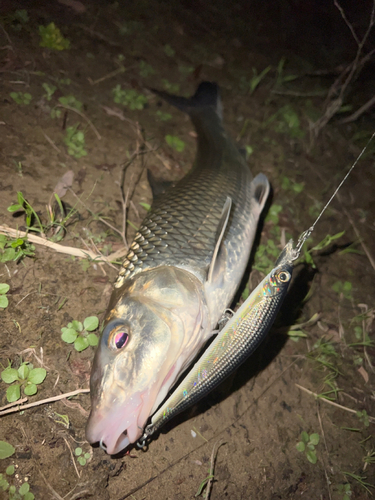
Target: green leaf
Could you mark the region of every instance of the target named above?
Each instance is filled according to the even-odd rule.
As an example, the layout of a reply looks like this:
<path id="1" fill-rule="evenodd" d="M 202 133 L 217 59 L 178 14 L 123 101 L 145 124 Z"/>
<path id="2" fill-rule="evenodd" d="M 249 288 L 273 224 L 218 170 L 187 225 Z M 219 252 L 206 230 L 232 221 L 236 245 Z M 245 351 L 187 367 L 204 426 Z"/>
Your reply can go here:
<path id="1" fill-rule="evenodd" d="M 61 329 L 63 332 L 61 336 L 62 340 L 69 344 L 74 342 L 76 339 L 78 335 L 78 333 L 72 328 L 63 328 Z"/>
<path id="2" fill-rule="evenodd" d="M 75 455 L 78 456 L 82 454 L 82 448 L 78 447 L 74 450 Z"/>
<path id="3" fill-rule="evenodd" d="M 15 448 L 10 444 L 4 441 L 0 441 L 0 459 L 5 459 L 11 456 L 15 453 Z"/>
<path id="4" fill-rule="evenodd" d="M 30 492 L 27 492 L 29 493 L 25 493 L 27 494 L 25 495 L 23 500 L 34 500 L 35 498 L 34 494 Z"/>
<path id="5" fill-rule="evenodd" d="M 72 328 L 78 332 L 82 332 L 83 328 L 83 327 L 82 323 L 76 320 L 73 320 L 72 323 Z"/>
<path id="6" fill-rule="evenodd" d="M 82 466 L 86 465 L 87 460 L 83 457 L 79 456 L 77 460 L 80 464 Z"/>
<path id="7" fill-rule="evenodd" d="M 30 384 L 25 386 L 24 391 L 25 395 L 30 396 L 35 395 L 37 392 L 37 386 L 34 384 Z"/>
<path id="8" fill-rule="evenodd" d="M 5 383 L 10 384 L 17 380 L 18 380 L 18 372 L 17 370 L 10 367 L 7 368 L 1 372 L 1 378 Z"/>
<path id="9" fill-rule="evenodd" d="M 8 388 L 6 392 L 7 400 L 11 403 L 17 401 L 19 398 L 20 400 L 20 385 L 18 384 L 16 384 L 9 387 Z"/>
<path id="10" fill-rule="evenodd" d="M 9 301 L 7 297 L 3 295 L 0 295 L 0 308 L 6 309 L 4 308 L 8 307 Z"/>
<path id="11" fill-rule="evenodd" d="M 299 452 L 301 452 L 305 451 L 305 443 L 301 441 L 297 443 L 296 447 Z"/>
<path id="12" fill-rule="evenodd" d="M 87 338 L 79 336 L 75 341 L 74 344 L 75 349 L 79 352 L 80 352 L 86 349 L 89 345 Z"/>
<path id="13" fill-rule="evenodd" d="M 40 384 L 45 380 L 47 372 L 44 368 L 35 368 L 30 371 L 28 378 L 28 381 L 32 383 L 33 384 Z"/>
<path id="14" fill-rule="evenodd" d="M 23 380 L 27 379 L 29 374 L 29 369 L 27 365 L 28 364 L 23 364 L 19 367 L 18 371 L 18 374 L 20 379 Z"/>
<path id="15" fill-rule="evenodd" d="M 97 335 L 95 334 L 90 334 L 86 337 L 90 346 L 94 346 L 98 345 L 98 340 L 99 340 Z"/>
<path id="16" fill-rule="evenodd" d="M 19 487 L 19 492 L 21 496 L 27 495 L 25 494 L 28 493 L 30 488 L 29 484 L 26 481 L 25 484 L 24 482 L 20 488 Z"/>
<path id="17" fill-rule="evenodd" d="M 9 489 L 9 498 L 12 500 L 13 500 L 14 496 L 16 492 L 16 486 L 12 485 L 11 485 Z"/>
<path id="18" fill-rule="evenodd" d="M 13 475 L 15 471 L 15 469 L 14 465 L 11 465 L 6 468 L 6 474 L 9 476 Z"/>
<path id="19" fill-rule="evenodd" d="M 320 441 L 320 437 L 318 433 L 314 433 L 310 435 L 310 443 L 313 445 L 318 445 L 319 441 Z"/>
<path id="20" fill-rule="evenodd" d="M 149 204 L 144 202 L 141 202 L 138 204 L 148 211 L 152 208 L 151 207 Z"/>
<path id="21" fill-rule="evenodd" d="M 307 432 L 305 431 L 304 430 L 301 434 L 301 440 L 306 444 L 307 444 L 309 440 L 309 436 Z"/>
<path id="22" fill-rule="evenodd" d="M 3 489 L 1 490 L 6 491 L 9 485 L 8 481 L 5 478 L 4 480 L 1 476 L 3 475 L 0 475 L 0 489 Z"/>
<path id="23" fill-rule="evenodd" d="M 88 331 L 93 331 L 97 329 L 99 325 L 99 321 L 97 317 L 95 316 L 90 316 L 92 317 L 87 317 L 84 321 L 84 328 Z"/>
<path id="24" fill-rule="evenodd" d="M 317 458 L 315 452 L 310 450 L 307 450 L 306 452 L 306 456 L 309 461 L 313 464 L 316 464 L 317 460 Z"/>
<path id="25" fill-rule="evenodd" d="M 5 294 L 9 291 L 10 287 L 8 284 L 4 283 L 0 283 L 0 294 Z"/>
<path id="26" fill-rule="evenodd" d="M 185 143 L 180 139 L 176 136 L 167 135 L 166 137 L 165 135 L 165 139 L 168 145 L 174 149 L 179 152 L 181 152 L 183 151 L 185 147 Z"/>
<path id="27" fill-rule="evenodd" d="M 22 205 L 18 204 L 15 204 L 10 206 L 6 209 L 11 213 L 16 212 L 22 210 L 24 210 Z"/>

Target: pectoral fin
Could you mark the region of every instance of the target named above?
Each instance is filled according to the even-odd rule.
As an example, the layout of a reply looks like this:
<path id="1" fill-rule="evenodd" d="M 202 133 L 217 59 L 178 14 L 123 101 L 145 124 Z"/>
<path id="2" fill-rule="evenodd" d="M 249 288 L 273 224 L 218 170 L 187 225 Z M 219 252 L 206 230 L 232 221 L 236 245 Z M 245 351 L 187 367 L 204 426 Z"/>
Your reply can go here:
<path id="1" fill-rule="evenodd" d="M 208 272 L 208 276 L 207 278 L 208 282 L 211 282 L 213 277 L 215 274 L 215 270 L 217 266 L 219 253 L 224 234 L 228 223 L 231 208 L 232 204 L 232 199 L 229 197 L 227 197 L 223 208 L 219 224 L 218 225 L 216 235 L 216 243 L 212 258 Z"/>
<path id="2" fill-rule="evenodd" d="M 252 194 L 257 205 L 259 211 L 258 215 L 261 213 L 267 200 L 270 190 L 270 186 L 269 182 L 267 178 L 264 174 L 260 173 L 253 180 L 251 184 Z"/>

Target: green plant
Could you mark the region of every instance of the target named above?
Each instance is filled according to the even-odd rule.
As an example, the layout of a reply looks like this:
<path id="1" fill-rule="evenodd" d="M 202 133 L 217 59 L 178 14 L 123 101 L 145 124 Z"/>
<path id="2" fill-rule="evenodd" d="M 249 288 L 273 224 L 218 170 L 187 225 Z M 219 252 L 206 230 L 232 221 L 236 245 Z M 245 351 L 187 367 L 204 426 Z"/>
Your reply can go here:
<path id="1" fill-rule="evenodd" d="M 0 283 L 0 310 L 1 308 L 5 309 L 8 305 L 8 299 L 6 295 L 10 288 L 10 287 L 8 284 L 4 283 Z"/>
<path id="2" fill-rule="evenodd" d="M 347 281 L 343 282 L 339 280 L 332 285 L 332 290 L 334 291 L 340 295 L 342 294 L 346 299 L 351 300 L 352 300 L 352 293 L 351 295 L 352 289 L 352 283 Z"/>
<path id="3" fill-rule="evenodd" d="M 358 482 L 368 493 L 372 494 L 370 489 L 368 488 L 374 488 L 375 486 L 372 484 L 368 483 L 364 480 L 368 479 L 364 476 L 360 476 L 356 474 L 348 472 L 343 472 L 345 471 L 341 472 L 346 476 L 351 478 Z"/>
<path id="4" fill-rule="evenodd" d="M 119 83 L 112 91 L 114 97 L 114 102 L 128 107 L 132 110 L 142 110 L 147 103 L 148 102 L 147 97 L 133 89 L 122 89 Z"/>
<path id="5" fill-rule="evenodd" d="M 4 235 L 0 235 L 0 262 L 16 261 L 21 259 L 26 256 L 30 256 L 31 257 L 35 255 L 35 248 L 25 237 L 21 238 L 16 238 L 12 239 Z"/>
<path id="6" fill-rule="evenodd" d="M 23 9 L 19 9 L 12 13 L 6 16 L 7 22 L 8 20 L 12 27 L 15 31 L 20 31 L 25 24 L 29 21 L 29 18 L 27 10 Z"/>
<path id="7" fill-rule="evenodd" d="M 90 453 L 83 453 L 83 452 L 82 448 L 78 447 L 74 450 L 74 452 L 77 458 L 77 460 L 81 466 L 85 466 L 87 462 L 91 457 Z"/>
<path id="8" fill-rule="evenodd" d="M 352 493 L 350 483 L 346 483 L 344 484 L 340 484 L 338 487 L 338 492 L 343 495 L 342 500 L 350 500 L 351 498 Z"/>
<path id="9" fill-rule="evenodd" d="M 282 189 L 294 191 L 297 194 L 302 192 L 305 186 L 305 182 L 299 183 L 298 183 L 292 180 L 285 176 L 283 176 L 281 185 Z"/>
<path id="10" fill-rule="evenodd" d="M 15 467 L 12 465 L 7 467 L 5 474 L 0 474 L 0 490 L 4 491 L 8 491 L 8 500 L 34 500 L 34 494 L 30 490 L 30 485 L 26 481 L 19 487 L 18 492 L 16 486 L 9 484 L 8 480 L 15 472 Z"/>
<path id="11" fill-rule="evenodd" d="M 164 47 L 164 51 L 167 56 L 170 57 L 174 57 L 175 55 L 175 50 L 168 44 L 167 43 Z"/>
<path id="12" fill-rule="evenodd" d="M 155 74 L 155 71 L 151 65 L 146 62 L 142 60 L 139 64 L 139 73 L 141 77 L 145 78 L 151 75 Z"/>
<path id="13" fill-rule="evenodd" d="M 299 452 L 305 452 L 307 459 L 313 464 L 317 463 L 317 458 L 315 450 L 315 446 L 319 445 L 320 438 L 319 434 L 313 433 L 309 435 L 306 431 L 303 431 L 300 436 L 301 440 L 297 443 L 296 447 Z"/>
<path id="14" fill-rule="evenodd" d="M 369 418 L 367 413 L 366 410 L 361 410 L 363 411 L 357 411 L 356 414 L 357 418 L 362 422 L 365 427 L 369 427 Z"/>
<path id="15" fill-rule="evenodd" d="M 69 49 L 70 45 L 70 41 L 64 38 L 59 28 L 55 26 L 55 25 L 52 21 L 48 26 L 44 26 L 40 25 L 39 28 L 39 33 L 41 37 L 41 40 L 39 44 L 41 47 L 45 47 L 51 49 L 62 51 L 63 50 Z"/>
<path id="16" fill-rule="evenodd" d="M 276 71 L 276 78 L 275 87 L 280 87 L 285 83 L 295 80 L 299 76 L 297 75 L 290 75 L 292 74 L 286 75 L 284 73 L 284 67 L 286 62 L 286 58 L 282 57 L 279 62 Z"/>
<path id="17" fill-rule="evenodd" d="M 166 137 L 165 135 L 165 139 L 168 145 L 174 149 L 179 152 L 181 152 L 183 151 L 185 147 L 185 143 L 180 139 L 176 136 L 167 135 Z"/>
<path id="18" fill-rule="evenodd" d="M 165 90 L 170 93 L 175 94 L 176 94 L 179 92 L 180 86 L 179 84 L 170 82 L 166 79 L 162 79 L 162 83 Z"/>
<path id="19" fill-rule="evenodd" d="M 32 95 L 30 93 L 16 92 L 11 92 L 10 95 L 14 101 L 18 104 L 20 104 L 29 105 L 32 99 Z"/>
<path id="20" fill-rule="evenodd" d="M 17 192 L 17 203 L 10 206 L 6 209 L 11 213 L 20 212 L 24 212 L 26 216 L 26 224 L 29 229 L 33 229 L 34 231 L 43 232 L 43 226 L 38 215 L 28 201 L 24 197 L 22 192 Z M 32 227 L 35 221 L 39 227 L 38 228 Z"/>
<path id="21" fill-rule="evenodd" d="M 34 368 L 32 364 L 24 361 L 17 370 L 11 367 L 11 362 L 9 361 L 9 365 L 1 373 L 1 379 L 7 384 L 14 384 L 9 386 L 6 392 L 7 400 L 11 402 L 17 401 L 21 396 L 21 388 L 22 386 L 26 396 L 36 395 L 38 388 L 36 386 L 42 384 L 46 376 L 46 370 L 43 368 Z"/>
<path id="22" fill-rule="evenodd" d="M 72 94 L 67 96 L 63 96 L 58 99 L 60 103 L 64 106 L 67 106 L 79 110 L 77 111 L 82 111 L 83 103 L 75 98 Z"/>
<path id="23" fill-rule="evenodd" d="M 288 104 L 279 109 L 277 112 L 264 122 L 263 127 L 264 128 L 268 127 L 271 123 L 275 122 L 274 128 L 277 133 L 286 134 L 293 138 L 304 138 L 305 132 L 301 128 L 300 120 L 298 115 L 292 106 Z"/>
<path id="24" fill-rule="evenodd" d="M 253 94 L 253 93 L 259 85 L 260 83 L 271 69 L 271 66 L 267 66 L 259 75 L 257 69 L 253 67 L 252 70 L 253 75 L 249 81 L 246 76 L 242 76 L 240 79 L 240 85 L 239 85 L 241 90 L 247 93 Z"/>
<path id="25" fill-rule="evenodd" d="M 85 136 L 84 132 L 78 129 L 78 123 L 74 126 L 67 127 L 66 131 L 66 135 L 64 141 L 68 148 L 68 154 L 72 156 L 77 159 L 87 155 L 87 151 L 85 149 Z"/>
<path id="26" fill-rule="evenodd" d="M 61 337 L 63 341 L 70 344 L 74 342 L 74 348 L 79 352 L 84 350 L 90 345 L 95 347 L 98 343 L 98 339 L 97 335 L 93 333 L 89 333 L 97 329 L 99 325 L 99 321 L 96 316 L 86 317 L 83 323 L 75 320 L 70 323 L 65 327 L 61 328 L 62 333 Z"/>
<path id="27" fill-rule="evenodd" d="M 53 85 L 51 85 L 47 83 L 43 83 L 42 86 L 46 93 L 45 96 L 46 100 L 49 101 L 51 100 L 53 95 L 57 89 L 57 87 Z"/>
<path id="28" fill-rule="evenodd" d="M 320 251 L 327 247 L 334 241 L 338 239 L 344 235 L 345 231 L 332 235 L 326 235 L 322 241 L 313 247 L 309 249 L 308 250 L 307 245 L 304 245 L 303 249 L 304 253 L 304 257 L 303 257 L 305 262 L 310 265 L 314 268 L 316 268 L 316 266 L 313 260 L 311 253 L 315 251 Z"/>
<path id="29" fill-rule="evenodd" d="M 172 115 L 168 113 L 165 113 L 160 110 L 157 110 L 156 113 L 157 118 L 161 121 L 167 121 L 171 119 L 172 117 Z"/>
<path id="30" fill-rule="evenodd" d="M 11 456 L 15 453 L 15 448 L 10 444 L 4 441 L 0 441 L 0 459 L 5 459 Z"/>

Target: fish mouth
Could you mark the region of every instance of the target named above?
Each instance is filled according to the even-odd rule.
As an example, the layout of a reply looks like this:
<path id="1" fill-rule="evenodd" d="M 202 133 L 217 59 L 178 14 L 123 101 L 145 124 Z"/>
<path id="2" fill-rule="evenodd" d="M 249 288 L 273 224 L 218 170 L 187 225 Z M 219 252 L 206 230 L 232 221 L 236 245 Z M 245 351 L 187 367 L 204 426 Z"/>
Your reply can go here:
<path id="1" fill-rule="evenodd" d="M 139 394 L 135 394 L 125 407 L 112 407 L 110 411 L 99 410 L 90 414 L 86 428 L 86 439 L 90 444 L 99 443 L 100 447 L 110 455 L 116 455 L 131 444 L 137 441 L 143 432 L 143 427 L 148 419 L 143 417 L 143 397 Z M 142 423 L 142 428 L 139 423 Z"/>

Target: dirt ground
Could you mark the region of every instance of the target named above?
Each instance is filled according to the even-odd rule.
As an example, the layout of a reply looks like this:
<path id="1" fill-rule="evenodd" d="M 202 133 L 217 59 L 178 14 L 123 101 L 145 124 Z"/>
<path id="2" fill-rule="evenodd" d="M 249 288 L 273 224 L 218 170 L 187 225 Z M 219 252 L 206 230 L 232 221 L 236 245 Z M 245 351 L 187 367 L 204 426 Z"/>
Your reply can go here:
<path id="1" fill-rule="evenodd" d="M 60 178 L 71 169 L 74 173 L 73 187 L 62 200 L 79 212 L 67 222 L 62 245 L 111 253 L 125 246 L 120 235 L 100 221 L 99 216 L 121 231 L 123 220 L 119 182 L 124 165 L 135 151 L 139 153 L 127 171 L 124 186 L 128 201 L 126 238 L 130 243 L 147 210 L 141 204 L 153 201 L 145 169 L 162 179 L 177 180 L 189 170 L 195 155 L 195 138 L 189 118 L 159 101 L 148 90 L 149 86 L 191 96 L 200 80 L 217 81 L 221 87 L 226 129 L 250 153 L 249 164 L 253 174 L 265 172 L 274 188 L 256 245 L 265 245 L 272 263 L 285 238 L 295 238 L 309 227 L 374 130 L 372 110 L 348 124 L 339 124 L 340 115 L 325 126 L 312 147 L 310 141 L 310 126 L 321 116 L 326 95 L 339 73 L 355 56 L 355 44 L 338 10 L 327 2 L 240 2 L 229 8 L 225 2 L 76 2 L 69 0 L 46 2 L 5 0 L 0 7 L 0 224 L 21 229 L 26 226 L 25 217 L 14 217 L 6 208 L 17 202 L 17 192 L 21 192 L 46 225 L 48 220 L 46 207 Z M 369 498 L 375 484 L 375 415 L 373 326 L 375 290 L 374 145 L 370 147 L 316 227 L 309 249 L 328 235 L 346 233 L 323 250 L 314 252 L 315 270 L 303 260 L 296 265 L 292 287 L 273 330 L 256 354 L 213 394 L 168 424 L 144 452 L 136 448 L 116 458 L 85 442 L 84 428 L 90 406 L 88 393 L 1 416 L 0 439 L 13 445 L 16 453 L 0 462 L 0 474 L 13 464 L 17 472 L 7 480 L 18 488 L 27 480 L 36 499 L 191 499 L 210 473 L 212 452 L 214 457 L 214 480 L 209 490 L 210 499 L 280 500 L 297 498 L 345 500 Z M 102 320 L 118 269 L 66 255 L 36 245 L 35 256 L 0 264 L 0 282 L 10 284 L 8 308 L 0 310 L 0 370 L 27 361 L 47 370 L 47 377 L 28 403 L 88 387 L 94 347 L 79 352 L 61 339 L 61 328 L 73 321 L 96 315 Z M 353 112 L 372 97 L 373 74 L 367 68 L 346 95 Z M 47 26 L 53 21 L 71 47 L 61 50 L 41 46 L 40 26 Z M 116 86 L 145 95 L 144 109 L 134 109 L 114 101 Z M 348 2 L 346 13 L 360 35 L 366 30 L 371 5 L 355 10 Z M 296 449 L 303 431 L 321 437 L 315 448 L 316 463 L 309 462 L 306 452 Z M 70 154 L 66 139 L 71 126 L 84 133 L 84 144 L 75 143 L 76 158 Z M 240 290 L 257 285 L 264 275 L 249 267 Z M 167 145 L 166 135 L 176 136 L 186 144 L 183 153 Z M 7 384 L 0 380 L 0 406 L 7 405 Z M 90 456 L 83 467 L 74 454 L 77 446 Z M 265 260 L 254 248 L 252 264 L 261 270 Z M 256 77 L 269 67 L 257 86 Z M 59 100 L 67 95 L 76 98 L 68 102 Z M 315 317 L 311 324 L 295 327 Z M 370 38 L 365 51 L 373 49 Z M 6 490 L 0 498 L 11 498 Z"/>

